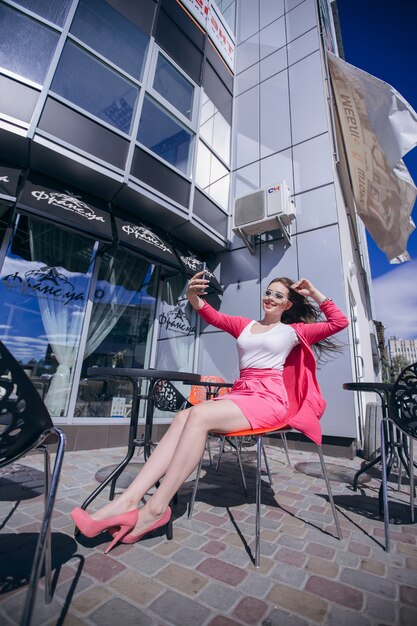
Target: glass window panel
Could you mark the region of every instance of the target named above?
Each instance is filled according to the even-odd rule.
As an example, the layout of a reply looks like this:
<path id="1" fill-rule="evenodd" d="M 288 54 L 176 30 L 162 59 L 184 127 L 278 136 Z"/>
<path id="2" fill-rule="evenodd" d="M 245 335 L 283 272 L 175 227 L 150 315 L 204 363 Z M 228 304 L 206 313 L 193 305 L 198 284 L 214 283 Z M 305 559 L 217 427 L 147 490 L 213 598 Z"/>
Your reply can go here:
<path id="1" fill-rule="evenodd" d="M 196 313 L 185 297 L 187 286 L 187 279 L 182 273 L 164 279 L 158 318 L 158 326 L 156 360 L 155 364 L 157 368 L 182 371 L 193 371 L 196 329 Z M 189 394 L 190 387 L 178 382 L 173 383 L 186 398 Z M 168 417 L 166 412 L 156 411 L 155 416 Z"/>
<path id="2" fill-rule="evenodd" d="M 184 173 L 188 175 L 191 165 L 193 134 L 172 117 L 165 110 L 158 106 L 148 98 L 145 98 L 141 115 L 138 134 L 138 141 L 159 156 L 177 168 Z"/>
<path id="3" fill-rule="evenodd" d="M 201 188 L 205 189 L 210 183 L 210 175 L 211 157 L 211 153 L 207 147 L 200 141 L 198 146 L 198 150 L 196 168 L 196 182 Z"/>
<path id="4" fill-rule="evenodd" d="M 51 61 L 58 39 L 58 34 L 26 16 L 0 3 L 0 66 L 18 75 L 42 85 Z"/>
<path id="5" fill-rule="evenodd" d="M 46 19 L 62 27 L 69 10 L 72 0 L 14 0 L 17 4 Z"/>
<path id="6" fill-rule="evenodd" d="M 213 142 L 213 148 L 223 159 L 226 163 L 230 164 L 230 149 L 231 127 L 223 116 L 218 111 L 214 117 Z"/>
<path id="7" fill-rule="evenodd" d="M 67 41 L 51 86 L 53 91 L 82 108 L 124 132 L 129 133 L 131 128 L 132 118 L 136 103 L 139 89 L 131 83 L 110 69 L 74 44 Z"/>
<path id="8" fill-rule="evenodd" d="M 0 200 L 0 250 L 2 245 L 4 237 L 10 217 L 11 213 L 11 208 L 10 204 L 4 203 Z"/>
<path id="9" fill-rule="evenodd" d="M 213 145 L 214 119 L 214 116 L 212 116 L 205 122 L 201 125 L 200 130 L 200 134 L 203 139 L 211 146 Z"/>
<path id="10" fill-rule="evenodd" d="M 202 97 L 201 112 L 200 123 L 203 124 L 211 118 L 214 114 L 216 110 L 213 102 L 207 96 L 204 91 L 201 91 Z"/>
<path id="11" fill-rule="evenodd" d="M 228 164 L 230 163 L 230 152 L 231 130 L 230 125 L 211 100 L 203 93 L 201 110 L 200 129 L 200 134 L 211 148 Z"/>
<path id="12" fill-rule="evenodd" d="M 208 190 L 208 194 L 221 206 L 227 211 L 228 205 L 229 195 L 230 179 L 230 175 L 228 175 L 223 178 L 209 186 Z"/>
<path id="13" fill-rule="evenodd" d="M 30 370 L 32 380 L 42 396 L 52 416 L 67 416 L 70 395 L 91 279 L 94 241 L 68 232 L 48 223 L 21 216 L 0 275 L 0 337 L 18 360 Z"/>
<path id="14" fill-rule="evenodd" d="M 187 118 L 191 120 L 192 114 L 193 99 L 194 91 L 194 87 L 162 54 L 158 54 L 158 57 L 153 85 L 154 89 Z"/>
<path id="15" fill-rule="evenodd" d="M 84 355 L 81 378 L 86 377 L 88 367 L 126 367 L 143 368 L 148 366 L 151 345 L 153 321 L 155 316 L 156 292 L 155 268 L 148 261 L 121 249 L 116 253 L 106 253 L 103 257 L 94 294 L 93 305 Z M 127 418 L 131 409 L 132 393 L 131 384 L 121 378 L 104 383 L 92 380 L 81 380 L 77 398 L 75 416 Z"/>
<path id="16" fill-rule="evenodd" d="M 224 166 L 215 156 L 216 155 L 212 154 L 211 159 L 210 182 L 210 184 L 228 174 L 228 170 Z"/>
<path id="17" fill-rule="evenodd" d="M 198 148 L 196 170 L 196 182 L 202 189 L 225 209 L 227 210 L 228 206 L 230 179 L 230 175 L 228 170 L 204 144 L 200 140 Z"/>
<path id="18" fill-rule="evenodd" d="M 232 31 L 235 32 L 236 20 L 236 0 L 220 0 L 220 2 L 217 2 L 217 6 L 224 18 L 226 22 Z"/>
<path id="19" fill-rule="evenodd" d="M 114 63 L 136 78 L 141 79 L 144 63 L 149 42 L 149 36 L 120 12 L 102 0 L 80 0 L 71 28 L 71 33 Z"/>

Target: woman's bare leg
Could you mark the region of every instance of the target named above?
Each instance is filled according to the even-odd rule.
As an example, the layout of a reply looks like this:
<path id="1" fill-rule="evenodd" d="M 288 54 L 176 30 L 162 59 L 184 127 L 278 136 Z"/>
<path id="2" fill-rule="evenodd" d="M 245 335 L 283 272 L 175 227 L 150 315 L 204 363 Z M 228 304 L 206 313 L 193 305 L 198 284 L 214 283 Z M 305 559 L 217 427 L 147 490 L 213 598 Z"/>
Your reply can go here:
<path id="1" fill-rule="evenodd" d="M 94 513 L 92 514 L 92 518 L 98 520 L 128 511 L 136 507 L 140 501 L 148 491 L 152 487 L 164 476 L 168 468 L 189 415 L 190 409 L 185 409 L 177 414 L 174 418 L 170 426 L 140 471 L 138 475 L 124 492 L 119 496 Z"/>
<path id="2" fill-rule="evenodd" d="M 159 519 L 164 513 L 171 499 L 198 464 L 203 453 L 207 434 L 213 432 L 226 433 L 250 428 L 250 424 L 241 411 L 232 401 L 227 399 L 217 402 L 211 401 L 200 404 L 191 409 L 175 450 L 165 474 L 163 481 L 156 491 L 141 510 L 133 534 L 141 532 Z"/>

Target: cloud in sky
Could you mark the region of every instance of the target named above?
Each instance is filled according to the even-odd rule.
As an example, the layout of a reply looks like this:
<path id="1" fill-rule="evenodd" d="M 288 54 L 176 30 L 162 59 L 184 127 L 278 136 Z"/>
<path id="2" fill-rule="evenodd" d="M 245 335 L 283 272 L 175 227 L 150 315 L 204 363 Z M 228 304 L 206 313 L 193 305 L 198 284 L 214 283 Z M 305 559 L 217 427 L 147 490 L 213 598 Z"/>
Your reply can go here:
<path id="1" fill-rule="evenodd" d="M 417 338 L 417 259 L 400 265 L 391 271 L 376 278 L 373 282 L 374 318 L 382 322 L 385 327 L 385 335 L 387 340 L 392 335 L 403 339 L 412 338 Z"/>

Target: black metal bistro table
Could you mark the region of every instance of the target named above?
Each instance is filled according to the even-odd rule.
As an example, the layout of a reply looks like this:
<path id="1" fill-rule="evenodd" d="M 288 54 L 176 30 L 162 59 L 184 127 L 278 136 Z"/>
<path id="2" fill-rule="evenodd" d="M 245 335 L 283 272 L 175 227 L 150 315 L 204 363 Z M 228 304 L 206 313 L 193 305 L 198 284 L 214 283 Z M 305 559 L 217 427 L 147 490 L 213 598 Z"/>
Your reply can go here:
<path id="1" fill-rule="evenodd" d="M 385 436 L 387 465 L 387 480 L 396 456 L 399 462 L 407 469 L 407 463 L 403 456 L 404 443 L 398 440 L 399 434 L 391 422 L 388 422 L 389 413 L 390 395 L 394 385 L 393 383 L 374 382 L 352 382 L 343 384 L 343 388 L 347 390 L 362 392 L 375 392 L 380 396 L 381 400 L 382 417 Z M 359 475 L 367 471 L 382 460 L 382 449 L 379 454 L 371 461 L 365 464 L 355 475 L 353 483 L 353 488 L 356 492 Z M 383 504 L 382 483 L 379 493 L 379 503 L 381 515 L 383 508 Z"/>
<path id="2" fill-rule="evenodd" d="M 108 379 L 113 378 L 125 378 L 131 382 L 133 389 L 132 405 L 129 429 L 127 453 L 125 457 L 103 482 L 93 491 L 83 503 L 81 508 L 85 509 L 109 483 L 111 483 L 109 500 L 112 500 L 114 496 L 116 481 L 132 458 L 136 447 L 143 447 L 145 460 L 150 456 L 152 444 L 152 434 L 154 406 L 152 401 L 154 388 L 159 380 L 193 383 L 200 382 L 200 375 L 188 372 L 155 369 L 95 367 L 89 367 L 86 374 L 90 378 Z M 144 436 L 142 440 L 137 440 L 137 433 L 140 403 L 141 400 L 147 401 Z M 142 394 L 142 384 L 145 379 L 150 382 L 146 393 Z"/>

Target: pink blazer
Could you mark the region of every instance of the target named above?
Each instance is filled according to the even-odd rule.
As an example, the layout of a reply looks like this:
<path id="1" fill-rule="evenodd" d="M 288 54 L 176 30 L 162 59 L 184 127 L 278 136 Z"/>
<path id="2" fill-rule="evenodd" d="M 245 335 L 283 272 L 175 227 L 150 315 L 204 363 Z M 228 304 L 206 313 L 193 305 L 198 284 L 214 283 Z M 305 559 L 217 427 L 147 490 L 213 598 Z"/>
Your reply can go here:
<path id="1" fill-rule="evenodd" d="M 292 350 L 286 360 L 283 373 L 283 377 L 289 401 L 288 424 L 304 434 L 317 444 L 321 445 L 322 435 L 319 421 L 325 411 L 326 403 L 321 393 L 316 374 L 316 362 L 311 345 L 336 333 L 347 327 L 349 323 L 346 317 L 332 301 L 321 303 L 320 307 L 327 320 L 308 324 L 302 322 L 291 324 L 297 335 L 300 343 Z M 206 302 L 198 312 L 207 323 L 227 332 L 237 339 L 243 330 L 251 320 L 245 317 L 228 315 L 218 312 Z"/>

